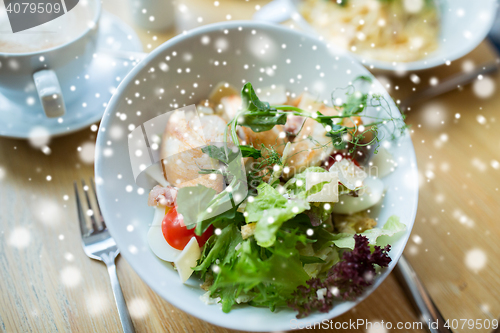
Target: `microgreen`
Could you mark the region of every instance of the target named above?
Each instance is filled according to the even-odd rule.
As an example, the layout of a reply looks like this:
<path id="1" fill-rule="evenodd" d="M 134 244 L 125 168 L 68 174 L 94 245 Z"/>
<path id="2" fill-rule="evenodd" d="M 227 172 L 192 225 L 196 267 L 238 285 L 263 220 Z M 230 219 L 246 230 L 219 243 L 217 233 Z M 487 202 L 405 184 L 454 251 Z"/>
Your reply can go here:
<path id="1" fill-rule="evenodd" d="M 349 148 L 351 154 L 361 147 L 372 146 L 376 150 L 382 138 L 380 134 L 383 127 L 389 133 L 392 140 L 403 134 L 407 127 L 404 122 L 404 116 L 400 117 L 392 114 L 391 106 L 381 94 L 371 94 L 357 88 L 355 84 L 372 83 L 371 77 L 365 76 L 359 76 L 346 88 L 334 90 L 332 94 L 332 103 L 340 114 L 331 116 L 325 115 L 319 111 L 309 112 L 290 105 L 272 105 L 259 99 L 251 83 L 246 83 L 241 92 L 243 103 L 242 109 L 228 125 L 231 132 L 231 137 L 234 143 L 239 145 L 239 140 L 236 131 L 237 126 L 247 126 L 256 132 L 267 131 L 278 125 L 284 125 L 289 114 L 313 119 L 324 126 L 327 136 L 331 138 L 331 144 L 338 149 Z M 356 117 L 374 120 L 359 127 L 356 122 Z M 375 108 L 376 114 L 364 112 L 369 108 Z M 367 142 L 366 138 L 372 138 Z M 343 95 L 337 96 L 344 91 Z"/>

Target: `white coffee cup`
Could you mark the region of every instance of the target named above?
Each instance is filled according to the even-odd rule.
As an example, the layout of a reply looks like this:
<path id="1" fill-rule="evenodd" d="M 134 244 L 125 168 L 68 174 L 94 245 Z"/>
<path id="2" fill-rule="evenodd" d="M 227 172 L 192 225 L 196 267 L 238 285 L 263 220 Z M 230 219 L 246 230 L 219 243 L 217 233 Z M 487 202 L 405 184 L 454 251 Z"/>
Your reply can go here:
<path id="1" fill-rule="evenodd" d="M 75 7 L 58 18 L 36 27 L 16 33 L 6 31 L 5 26 L 9 27 L 5 10 L 0 3 L 0 93 L 7 97 L 13 103 L 39 103 L 43 109 L 47 117 L 61 117 L 66 111 L 65 103 L 70 102 L 77 94 L 69 94 L 73 86 L 84 79 L 79 77 L 92 60 L 95 52 L 99 19 L 101 11 L 101 4 L 99 0 L 81 0 Z M 39 102 L 31 96 L 38 94 Z"/>

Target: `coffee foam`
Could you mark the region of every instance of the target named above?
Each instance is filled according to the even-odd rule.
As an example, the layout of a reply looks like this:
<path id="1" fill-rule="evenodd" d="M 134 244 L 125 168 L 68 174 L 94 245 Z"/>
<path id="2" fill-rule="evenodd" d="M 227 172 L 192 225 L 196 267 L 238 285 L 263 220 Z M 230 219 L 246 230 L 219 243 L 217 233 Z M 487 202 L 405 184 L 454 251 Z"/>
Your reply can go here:
<path id="1" fill-rule="evenodd" d="M 70 11 L 63 15 L 51 21 L 24 31 L 13 33 L 8 18 L 4 5 L 0 3 L 0 53 L 10 53 L 15 54 L 33 52 L 44 50 L 68 43 L 82 35 L 86 31 L 94 24 L 94 11 L 89 3 L 80 1 L 78 5 Z"/>

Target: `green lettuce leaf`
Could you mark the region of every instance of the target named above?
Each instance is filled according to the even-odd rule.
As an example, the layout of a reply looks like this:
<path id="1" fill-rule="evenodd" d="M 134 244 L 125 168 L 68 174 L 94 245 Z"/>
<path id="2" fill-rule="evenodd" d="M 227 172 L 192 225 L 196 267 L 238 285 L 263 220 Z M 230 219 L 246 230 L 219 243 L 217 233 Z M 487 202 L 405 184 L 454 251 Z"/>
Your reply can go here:
<path id="1" fill-rule="evenodd" d="M 197 224 L 196 225 L 195 234 L 200 235 L 207 230 L 210 225 L 212 225 L 216 228 L 220 228 L 221 229 L 225 227 L 230 224 L 234 224 L 238 226 L 242 225 L 244 222 L 244 218 L 243 214 L 237 211 L 238 207 L 234 207 L 233 209 L 228 210 L 221 214 L 213 217 L 209 219 L 203 221 Z"/>
<path id="2" fill-rule="evenodd" d="M 371 245 L 377 245 L 382 246 L 385 240 L 384 237 L 392 237 L 397 234 L 406 230 L 406 225 L 400 222 L 398 216 L 392 215 L 386 222 L 382 228 L 375 228 L 367 230 L 359 234 L 367 237 Z M 345 233 L 341 233 L 333 236 L 332 243 L 336 245 L 337 247 L 342 248 L 354 249 L 355 243 L 354 238 L 354 234 Z"/>
<path id="3" fill-rule="evenodd" d="M 321 172 L 326 172 L 328 171 L 320 167 L 309 167 L 302 172 L 298 174 L 297 174 L 287 182 L 284 186 L 286 189 L 296 195 L 297 195 L 302 192 L 306 192 L 306 173 L 311 172 L 316 172 L 323 173 Z"/>
<path id="4" fill-rule="evenodd" d="M 235 205 L 231 195 L 241 192 L 242 187 L 247 185 L 245 183 L 233 181 L 234 186 L 233 193 L 223 191 L 219 194 L 214 190 L 201 185 L 194 187 L 186 187 L 179 189 L 177 196 L 177 211 L 183 215 L 184 223 L 188 229 L 196 228 L 195 231 L 197 235 L 201 235 L 212 224 L 216 227 L 223 226 L 232 221 L 233 223 L 241 222 L 243 218 L 242 214 L 237 212 L 238 205 Z M 210 207 L 211 213 L 206 213 Z"/>
<path id="5" fill-rule="evenodd" d="M 248 201 L 246 205 L 245 212 L 247 213 L 246 220 L 247 223 L 259 221 L 263 216 L 265 211 L 270 209 L 275 208 L 285 207 L 288 200 L 274 188 L 268 184 L 263 182 L 257 187 L 258 195 L 254 197 L 252 202 Z"/>
<path id="6" fill-rule="evenodd" d="M 194 267 L 194 271 L 202 272 L 203 277 L 209 268 L 218 261 L 224 264 L 228 264 L 236 258 L 236 246 L 243 241 L 241 233 L 236 225 L 232 224 L 221 229 L 221 235 L 212 235 L 204 247 L 198 266 Z"/>
<path id="7" fill-rule="evenodd" d="M 311 172 L 320 172 L 318 173 L 329 172 L 321 167 L 310 167 L 302 172 L 296 175 L 285 184 L 285 188 L 290 191 L 294 194 L 300 197 L 306 198 L 310 193 L 306 193 L 306 173 Z M 312 224 L 315 226 L 319 225 L 325 222 L 330 216 L 333 210 L 333 205 L 329 204 L 328 209 L 325 209 L 325 203 L 312 203 L 310 209 L 307 213 L 310 218 Z"/>
<path id="8" fill-rule="evenodd" d="M 300 256 L 300 259 L 302 263 L 306 264 L 310 264 L 321 263 L 321 264 L 326 263 L 324 260 L 318 257 L 312 256 Z"/>
<path id="9" fill-rule="evenodd" d="M 257 221 L 257 225 L 255 231 L 254 236 L 260 246 L 264 247 L 268 247 L 273 245 L 276 239 L 276 233 L 283 223 L 310 208 L 309 203 L 301 198 L 286 199 L 280 192 L 268 184 L 264 182 L 257 187 L 258 195 L 254 197 L 253 201 L 247 203 L 245 210 L 248 213 L 246 219 L 247 223 Z"/>
<path id="10" fill-rule="evenodd" d="M 260 246 L 265 247 L 272 246 L 276 240 L 276 233 L 283 223 L 294 217 L 299 213 L 301 213 L 310 208 L 309 203 L 304 200 L 293 200 L 287 201 L 287 204 L 283 207 L 270 209 L 265 212 L 262 217 L 257 223 L 255 230 L 254 236 Z"/>
<path id="11" fill-rule="evenodd" d="M 242 241 L 238 249 L 232 246 L 234 242 L 227 248 L 232 254 L 227 254 L 226 258 L 231 256 L 231 260 L 220 260 L 214 273 L 214 282 L 210 289 L 211 297 L 221 297 L 222 308 L 224 312 L 229 312 L 235 303 L 238 296 L 243 295 L 252 297 L 251 304 L 257 306 L 266 306 L 273 310 L 279 306 L 285 306 L 293 293 L 299 285 L 304 285 L 309 277 L 304 270 L 297 248 L 298 243 L 306 244 L 306 235 L 299 235 L 295 232 L 284 232 L 280 231 L 277 236 L 279 240 L 274 246 L 264 250 L 257 245 L 256 241 L 252 238 Z M 221 247 L 216 247 L 219 254 Z"/>

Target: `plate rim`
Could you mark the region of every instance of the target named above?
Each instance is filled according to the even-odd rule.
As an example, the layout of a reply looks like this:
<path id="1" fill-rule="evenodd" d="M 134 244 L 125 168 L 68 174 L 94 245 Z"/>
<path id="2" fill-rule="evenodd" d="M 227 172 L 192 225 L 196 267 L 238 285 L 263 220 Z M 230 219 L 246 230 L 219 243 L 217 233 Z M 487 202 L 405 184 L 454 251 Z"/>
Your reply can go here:
<path id="1" fill-rule="evenodd" d="M 247 20 L 238 20 L 240 21 L 220 22 L 203 26 L 190 30 L 183 34 L 178 35 L 167 41 L 148 54 L 138 65 L 134 67 L 120 83 L 107 106 L 102 119 L 101 125 L 97 134 L 94 170 L 97 181 L 102 174 L 103 158 L 101 151 L 106 145 L 106 133 L 100 129 L 107 127 L 107 121 L 112 117 L 111 113 L 120 101 L 122 95 L 138 73 L 146 67 L 150 66 L 149 61 L 157 58 L 159 54 L 181 42 L 192 35 L 196 36 L 205 33 L 230 29 L 235 29 L 239 27 L 259 29 L 259 28 L 280 30 L 282 32 L 314 40 L 310 35 L 281 26 L 266 22 Z M 222 324 L 220 320 L 198 313 L 195 308 L 185 307 L 183 303 L 173 298 L 169 299 L 163 296 L 161 287 L 151 283 L 148 273 L 134 269 L 134 255 L 125 250 L 122 254 L 136 274 L 160 297 L 173 306 L 194 317 L 220 327 L 237 330 L 259 332 L 264 332 L 272 330 L 287 331 L 292 330 L 288 322 L 278 323 L 271 327 L 253 328 L 247 328 L 234 325 L 227 321 Z M 333 308 L 327 313 L 315 313 L 323 318 L 318 321 L 329 319 L 340 316 L 353 308 L 372 294 L 389 275 L 401 256 L 407 243 L 414 225 L 418 206 L 418 196 L 419 192 L 418 180 L 414 180 L 417 186 L 414 187 L 411 217 L 406 224 L 408 232 L 397 240 L 404 240 L 404 245 L 400 251 L 392 256 L 392 260 L 389 266 L 371 287 L 359 297 L 347 308 L 332 317 Z M 409 140 L 409 162 L 413 170 L 418 170 L 415 149 L 408 130 L 403 138 Z M 371 77 L 376 80 L 374 75 L 369 72 L 358 60 L 348 54 L 341 55 L 351 60 Z M 98 201 L 103 202 L 104 192 L 103 186 L 96 186 Z M 101 203 L 101 212 L 105 220 L 113 215 Z M 108 228 L 113 236 L 114 224 L 109 223 Z M 297 320 L 301 321 L 312 317 L 308 317 Z M 230 316 L 230 313 L 224 315 Z M 383 89 L 388 95 L 387 91 Z"/>

